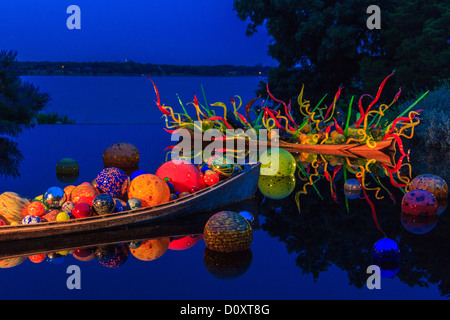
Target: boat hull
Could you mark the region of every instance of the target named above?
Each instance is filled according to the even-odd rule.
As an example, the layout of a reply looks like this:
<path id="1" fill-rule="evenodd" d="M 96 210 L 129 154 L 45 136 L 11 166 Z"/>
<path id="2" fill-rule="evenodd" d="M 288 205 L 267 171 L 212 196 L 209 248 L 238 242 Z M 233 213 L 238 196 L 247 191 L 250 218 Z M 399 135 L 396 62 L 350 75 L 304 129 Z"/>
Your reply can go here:
<path id="1" fill-rule="evenodd" d="M 247 199 L 255 195 L 259 176 L 260 164 L 245 167 L 240 173 L 213 186 L 206 188 L 195 193 L 168 203 L 149 208 L 143 208 L 131 211 L 71 220 L 54 222 L 46 222 L 26 225 L 6 226 L 0 227 L 0 242 L 24 239 L 32 239 L 62 235 L 92 232 L 103 230 L 156 222 L 163 220 L 174 219 L 208 211 L 212 212 L 217 208 Z"/>

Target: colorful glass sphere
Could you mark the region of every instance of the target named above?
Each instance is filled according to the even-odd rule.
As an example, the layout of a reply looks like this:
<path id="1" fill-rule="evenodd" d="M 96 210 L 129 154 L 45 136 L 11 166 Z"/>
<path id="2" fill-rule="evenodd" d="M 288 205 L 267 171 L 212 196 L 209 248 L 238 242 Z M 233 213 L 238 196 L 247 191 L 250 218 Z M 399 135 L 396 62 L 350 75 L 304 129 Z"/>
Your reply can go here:
<path id="1" fill-rule="evenodd" d="M 58 213 L 56 217 L 56 221 L 63 221 L 70 220 L 70 216 L 67 212 L 63 211 L 62 211 Z"/>
<path id="2" fill-rule="evenodd" d="M 115 205 L 114 212 L 120 212 L 128 210 L 127 203 L 121 199 L 115 198 L 114 199 Z"/>
<path id="3" fill-rule="evenodd" d="M 49 208 L 60 208 L 65 201 L 66 201 L 66 197 L 65 193 L 63 189 L 59 187 L 51 187 L 44 193 L 43 198 L 43 203 Z"/>
<path id="4" fill-rule="evenodd" d="M 102 194 L 97 195 L 94 199 L 92 203 L 92 207 L 93 211 L 99 215 L 101 215 L 106 214 L 114 212 L 115 207 L 115 203 L 114 198 L 110 195 L 106 193 L 102 193 Z"/>
<path id="5" fill-rule="evenodd" d="M 133 145 L 129 143 L 124 142 L 120 142 L 111 145 L 104 150 L 103 157 L 103 163 L 105 168 L 110 167 L 114 167 L 119 168 L 123 170 L 136 168 L 139 166 L 140 156 L 138 149 Z"/>
<path id="6" fill-rule="evenodd" d="M 169 178 L 169 182 L 173 184 L 175 188 L 178 192 L 190 192 L 191 188 L 196 185 L 199 189 L 203 189 L 205 185 L 202 172 L 193 164 L 189 162 L 181 160 L 171 160 L 161 165 L 157 170 L 155 175 L 162 179 Z"/>
<path id="7" fill-rule="evenodd" d="M 41 218 L 37 216 L 30 215 L 26 215 L 22 220 L 22 224 L 34 224 L 39 223 L 41 222 Z"/>
<path id="8" fill-rule="evenodd" d="M 132 255 L 139 260 L 144 261 L 152 261 L 157 259 L 161 257 L 167 250 L 170 242 L 170 238 L 159 238 L 157 239 L 152 239 L 143 241 L 139 247 L 134 249 L 129 248 Z"/>
<path id="9" fill-rule="evenodd" d="M 356 199 L 360 196 L 362 188 L 361 187 L 361 183 L 356 179 L 348 179 L 344 184 L 344 193 L 347 198 L 352 199 Z"/>
<path id="10" fill-rule="evenodd" d="M 137 170 L 133 172 L 130 177 L 130 180 L 132 180 L 138 176 L 144 174 L 148 173 L 147 172 L 142 170 Z"/>
<path id="11" fill-rule="evenodd" d="M 86 203 L 80 202 L 75 205 L 72 211 L 73 218 L 74 217 L 78 219 L 81 218 L 85 218 L 90 216 L 92 215 L 92 211 L 90 205 Z"/>
<path id="12" fill-rule="evenodd" d="M 44 215 L 46 209 L 43 203 L 42 203 L 38 201 L 34 201 L 32 202 L 31 202 L 27 209 L 27 211 L 28 215 L 32 215 L 40 217 L 43 215 Z"/>
<path id="13" fill-rule="evenodd" d="M 247 211 L 242 211 L 238 213 L 240 214 L 238 215 L 240 215 L 249 222 L 250 225 L 253 225 L 255 219 L 254 218 L 253 214 Z"/>
<path id="14" fill-rule="evenodd" d="M 90 202 L 92 202 L 93 198 L 99 194 L 99 193 L 98 189 L 94 187 L 91 183 L 85 182 L 75 187 L 71 192 L 71 201 L 76 204 L 80 202 L 89 201 L 85 199 L 90 199 Z"/>
<path id="15" fill-rule="evenodd" d="M 434 196 L 438 202 L 442 201 L 446 201 L 448 194 L 448 187 L 446 181 L 440 177 L 434 175 L 428 174 L 425 174 L 418 176 L 413 179 L 410 184 L 410 190 L 425 190 L 429 192 L 434 195 Z"/>
<path id="16" fill-rule="evenodd" d="M 142 207 L 142 204 L 140 200 L 136 198 L 132 198 L 127 201 L 127 206 L 129 210 L 133 210 L 138 209 Z"/>
<path id="17" fill-rule="evenodd" d="M 408 231 L 414 234 L 424 234 L 432 230 L 437 224 L 438 219 L 438 215 L 434 215 L 420 216 L 406 213 L 402 212 L 401 215 L 401 222 L 403 227 Z"/>
<path id="18" fill-rule="evenodd" d="M 216 184 L 219 182 L 220 178 L 219 174 L 211 170 L 206 170 L 204 174 L 204 181 L 207 186 L 211 186 Z"/>
<path id="19" fill-rule="evenodd" d="M 204 228 L 204 234 L 203 232 L 206 247 L 214 251 L 223 252 L 230 252 L 243 251 L 249 249 L 253 236 L 253 232 L 249 223 L 240 215 L 234 212 L 228 211 L 223 211 L 217 213 L 210 217 Z"/>
<path id="20" fill-rule="evenodd" d="M 402 212 L 409 214 L 422 216 L 433 215 L 437 215 L 438 209 L 438 204 L 436 198 L 429 192 L 425 190 L 413 190 L 406 193 L 403 198 L 401 204 Z"/>
<path id="21" fill-rule="evenodd" d="M 75 205 L 76 204 L 71 201 L 67 201 L 62 205 L 61 210 L 69 214 L 70 216 L 72 212 L 72 211 L 75 206 Z"/>
<path id="22" fill-rule="evenodd" d="M 273 148 L 268 150 L 261 154 L 260 159 L 261 165 L 260 174 L 267 176 L 278 176 L 276 177 L 289 176 L 295 174 L 296 168 L 296 163 L 295 159 L 292 154 L 284 149 L 278 148 Z"/>
<path id="23" fill-rule="evenodd" d="M 272 199 L 278 200 L 283 199 L 287 197 L 292 193 L 295 188 L 296 180 L 294 175 L 281 177 L 275 176 L 268 176 L 260 175 L 258 181 L 258 186 L 261 193 L 266 197 Z"/>
<path id="24" fill-rule="evenodd" d="M 128 177 L 124 171 L 118 168 L 113 167 L 109 167 L 102 170 L 98 175 L 95 180 L 98 189 L 105 193 L 109 194 L 114 198 L 120 198 L 126 193 L 128 185 Z"/>
<path id="25" fill-rule="evenodd" d="M 143 207 L 149 207 L 157 205 L 168 202 L 170 199 L 170 192 L 169 188 L 164 180 L 155 175 L 149 174 L 144 174 L 139 176 L 132 180 L 128 192 L 128 198 L 136 198 L 140 200 Z"/>

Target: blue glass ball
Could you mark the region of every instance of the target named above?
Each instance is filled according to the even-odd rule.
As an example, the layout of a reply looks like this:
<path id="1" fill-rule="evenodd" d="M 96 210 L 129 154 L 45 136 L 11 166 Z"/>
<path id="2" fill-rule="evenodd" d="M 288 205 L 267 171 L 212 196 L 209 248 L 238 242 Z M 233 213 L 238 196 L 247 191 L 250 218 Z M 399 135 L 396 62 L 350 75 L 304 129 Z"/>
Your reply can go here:
<path id="1" fill-rule="evenodd" d="M 148 173 L 142 170 L 138 170 L 136 171 L 135 171 L 131 174 L 130 179 L 132 180 L 138 176 L 143 174 L 147 174 Z"/>
<path id="2" fill-rule="evenodd" d="M 22 224 L 31 224 L 40 223 L 41 221 L 41 220 L 38 216 L 30 215 L 26 215 L 22 220 Z"/>
<path id="3" fill-rule="evenodd" d="M 128 177 L 124 171 L 118 168 L 106 168 L 101 171 L 97 176 L 95 180 L 96 185 L 99 190 L 110 195 L 114 198 L 119 198 L 123 196 L 127 190 L 128 184 Z"/>
<path id="4" fill-rule="evenodd" d="M 238 215 L 240 215 L 252 225 L 254 222 L 254 217 L 250 212 L 246 211 L 242 211 L 238 213 L 240 214 Z"/>
<path id="5" fill-rule="evenodd" d="M 60 208 L 66 200 L 66 196 L 64 191 L 62 188 L 58 187 L 51 187 L 44 193 L 43 198 L 44 205 L 45 205 L 49 208 Z"/>

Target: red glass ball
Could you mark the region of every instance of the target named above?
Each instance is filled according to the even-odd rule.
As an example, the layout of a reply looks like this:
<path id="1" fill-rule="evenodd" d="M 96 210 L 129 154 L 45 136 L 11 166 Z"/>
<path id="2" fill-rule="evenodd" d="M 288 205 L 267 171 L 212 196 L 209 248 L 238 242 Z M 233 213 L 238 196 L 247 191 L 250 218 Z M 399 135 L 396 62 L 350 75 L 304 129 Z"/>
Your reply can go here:
<path id="1" fill-rule="evenodd" d="M 72 214 L 75 218 L 84 218 L 88 217 L 92 215 L 92 211 L 90 206 L 86 203 L 81 202 L 77 204 L 73 207 Z"/>

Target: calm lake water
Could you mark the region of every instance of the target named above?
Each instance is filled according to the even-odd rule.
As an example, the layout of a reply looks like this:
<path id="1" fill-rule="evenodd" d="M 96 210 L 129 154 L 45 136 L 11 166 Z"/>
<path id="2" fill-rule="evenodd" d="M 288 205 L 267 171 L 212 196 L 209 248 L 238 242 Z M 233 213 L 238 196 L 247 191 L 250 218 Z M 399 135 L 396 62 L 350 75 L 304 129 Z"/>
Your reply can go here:
<path id="1" fill-rule="evenodd" d="M 411 233 L 402 223 L 400 205 L 402 194 L 399 190 L 392 190 L 396 200 L 395 204 L 388 198 L 373 201 L 377 209 L 378 221 L 388 237 L 398 242 L 401 253 L 400 264 L 382 274 L 381 289 L 367 289 L 366 282 L 368 276 L 367 267 L 372 264 L 372 246 L 384 237 L 374 224 L 369 206 L 363 198 L 350 201 L 348 213 L 344 204 L 342 191 L 343 181 L 341 177 L 336 181 L 339 204 L 334 202 L 330 194 L 330 184 L 325 180 L 317 185 L 323 200 L 313 190 L 300 197 L 302 212 L 298 212 L 293 193 L 283 200 L 271 200 L 264 197 L 259 191 L 254 199 L 229 208 L 235 211 L 251 211 L 255 217 L 254 231 L 251 251 L 232 259 L 211 255 L 200 236 L 193 237 L 198 241 L 185 250 L 168 249 L 161 257 L 152 261 L 143 261 L 130 254 L 121 266 L 116 268 L 107 267 L 96 258 L 86 262 L 76 258 L 71 253 L 36 263 L 26 259 L 14 267 L 0 269 L 0 299 L 251 299 L 261 300 L 334 299 L 448 299 L 450 292 L 450 245 L 448 239 L 450 228 L 448 212 L 443 212 L 424 234 Z M 164 131 L 161 115 L 154 103 L 154 92 L 146 77 L 23 77 L 51 94 L 53 99 L 49 108 L 76 120 L 77 125 L 41 125 L 25 129 L 10 139 L 15 145 L 9 156 L 19 161 L 15 169 L 0 178 L 0 192 L 12 191 L 31 197 L 42 194 L 51 186 L 64 186 L 93 180 L 103 167 L 102 156 L 106 147 L 117 142 L 130 142 L 140 151 L 140 168 L 153 173 L 165 160 L 165 148 L 172 144 L 169 134 Z M 179 108 L 177 93 L 184 103 L 191 101 L 195 93 L 202 102 L 202 84 L 209 103 L 220 101 L 229 103 L 229 96 L 240 95 L 244 102 L 251 100 L 260 78 L 221 78 L 155 77 L 164 104 Z M 61 158 L 76 158 L 80 168 L 79 177 L 72 181 L 60 181 L 55 173 L 55 165 Z M 72 265 L 79 266 L 81 271 L 81 290 L 68 290 L 66 283 L 68 277 L 67 268 Z M 182 221 L 173 226 L 188 231 L 202 230 L 201 221 L 190 224 Z M 414 176 L 422 173 L 441 174 L 430 171 L 430 164 L 426 168 L 413 168 Z M 165 237 L 172 241 L 176 240 L 170 232 L 170 226 L 165 226 Z M 126 244 L 107 247 L 119 250 L 126 248 Z"/>

